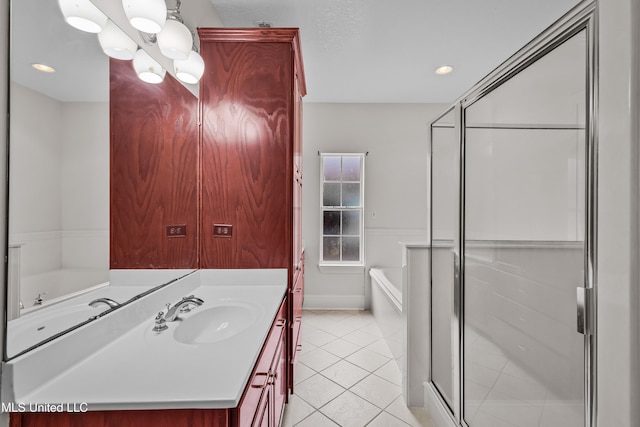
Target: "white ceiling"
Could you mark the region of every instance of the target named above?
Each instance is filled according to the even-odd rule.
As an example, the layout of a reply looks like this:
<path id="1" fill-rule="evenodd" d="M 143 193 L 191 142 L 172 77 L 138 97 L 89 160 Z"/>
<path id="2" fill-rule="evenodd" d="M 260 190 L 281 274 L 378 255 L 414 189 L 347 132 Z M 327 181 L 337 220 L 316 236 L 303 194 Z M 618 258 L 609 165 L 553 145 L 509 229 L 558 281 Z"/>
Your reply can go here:
<path id="1" fill-rule="evenodd" d="M 305 102 L 354 102 L 377 103 L 451 102 L 576 4 L 576 0 L 321 0 L 210 0 L 226 27 L 255 27 L 258 22 L 266 21 L 275 27 L 300 27 L 300 32 L 308 92 Z M 56 0 L 13 0 L 13 21 L 12 78 L 20 83 L 44 92 L 62 101 L 108 100 L 107 58 L 101 52 L 95 35 L 83 33 L 64 24 Z M 29 64 L 36 61 L 49 62 L 59 70 L 53 75 L 44 75 L 31 69 Z M 455 66 L 453 73 L 445 76 L 434 75 L 434 69 L 443 64 Z M 182 0 L 184 8 L 192 0 Z M 78 59 L 83 65 L 74 65 Z"/>

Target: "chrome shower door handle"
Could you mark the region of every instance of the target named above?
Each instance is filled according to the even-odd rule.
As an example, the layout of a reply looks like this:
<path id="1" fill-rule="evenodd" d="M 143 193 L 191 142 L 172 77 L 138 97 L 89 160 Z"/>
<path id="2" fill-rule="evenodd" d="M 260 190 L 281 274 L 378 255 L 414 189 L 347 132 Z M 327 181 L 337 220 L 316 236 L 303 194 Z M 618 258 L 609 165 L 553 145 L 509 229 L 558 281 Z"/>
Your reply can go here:
<path id="1" fill-rule="evenodd" d="M 592 335 L 592 330 L 590 322 L 591 315 L 593 288 L 577 287 L 577 332 L 578 332 L 584 335 Z"/>

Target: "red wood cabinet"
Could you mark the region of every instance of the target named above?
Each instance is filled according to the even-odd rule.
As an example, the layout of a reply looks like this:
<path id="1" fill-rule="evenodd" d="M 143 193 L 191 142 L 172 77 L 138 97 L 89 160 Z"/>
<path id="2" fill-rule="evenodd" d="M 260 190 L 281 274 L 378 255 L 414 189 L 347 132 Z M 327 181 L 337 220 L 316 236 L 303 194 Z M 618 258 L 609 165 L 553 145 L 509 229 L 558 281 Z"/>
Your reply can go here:
<path id="1" fill-rule="evenodd" d="M 116 411 L 91 411 L 83 413 L 52 412 L 44 413 L 12 413 L 10 417 L 10 427 L 139 427 L 143 426 L 164 427 L 229 427 L 229 411 L 225 409 L 171 409 L 169 410 L 138 410 Z"/>
<path id="2" fill-rule="evenodd" d="M 201 45 L 200 53 L 205 62 L 205 73 L 200 83 L 201 123 L 201 217 L 200 268 L 288 268 L 289 297 L 288 319 L 294 319 L 294 300 L 301 305 L 295 310 L 301 310 L 302 294 L 291 298 L 295 284 L 302 272 L 302 100 L 306 92 L 298 29 L 257 28 L 253 29 L 204 28 L 198 29 Z M 291 325 L 286 340 L 287 361 L 298 361 L 294 357 L 298 342 Z M 292 389 L 294 364 L 288 363 L 287 383 Z M 231 227 L 228 233 L 215 233 L 218 226 Z"/>
<path id="3" fill-rule="evenodd" d="M 232 426 L 236 427 L 273 426 L 278 426 L 287 396 L 286 371 L 286 348 L 287 302 L 285 298 L 280 308 L 251 377 L 238 407 L 232 411 Z"/>
<path id="4" fill-rule="evenodd" d="M 129 61 L 110 60 L 110 265 L 111 269 L 132 268 L 198 268 L 197 242 L 198 212 L 198 122 L 197 118 L 198 100 L 175 80 L 168 77 L 159 85 L 148 84 L 139 80 Z M 171 226 L 182 226 L 186 235 L 171 234 Z"/>
<path id="5" fill-rule="evenodd" d="M 295 373 L 299 354 L 302 347 L 301 335 L 302 315 L 302 310 L 304 295 L 304 252 L 300 260 L 300 268 L 295 276 L 293 289 L 290 291 L 291 309 L 291 313 L 289 317 L 290 321 L 290 342 L 289 346 L 290 350 L 289 367 L 289 389 L 294 393 Z"/>

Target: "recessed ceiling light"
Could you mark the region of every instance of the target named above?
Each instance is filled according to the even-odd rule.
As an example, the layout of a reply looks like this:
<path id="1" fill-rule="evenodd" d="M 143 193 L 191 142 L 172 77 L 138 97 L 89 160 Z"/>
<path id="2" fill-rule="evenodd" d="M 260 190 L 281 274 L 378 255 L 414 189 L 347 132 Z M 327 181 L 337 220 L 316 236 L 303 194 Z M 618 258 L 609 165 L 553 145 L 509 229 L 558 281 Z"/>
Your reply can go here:
<path id="1" fill-rule="evenodd" d="M 440 67 L 435 70 L 435 73 L 439 75 L 443 75 L 448 74 L 453 71 L 453 67 L 448 65 L 445 65 Z"/>
<path id="2" fill-rule="evenodd" d="M 32 66 L 35 69 L 42 72 L 49 73 L 54 73 L 55 71 L 56 70 L 52 67 L 44 64 L 37 63 L 32 64 Z"/>

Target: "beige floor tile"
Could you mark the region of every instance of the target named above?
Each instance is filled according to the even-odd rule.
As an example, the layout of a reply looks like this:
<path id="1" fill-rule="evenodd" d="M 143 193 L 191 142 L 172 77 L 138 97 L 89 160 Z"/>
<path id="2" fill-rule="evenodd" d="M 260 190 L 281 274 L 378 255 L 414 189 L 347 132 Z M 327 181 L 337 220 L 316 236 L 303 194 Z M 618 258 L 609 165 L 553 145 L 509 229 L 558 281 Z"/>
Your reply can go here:
<path id="1" fill-rule="evenodd" d="M 343 336 L 343 339 L 353 343 L 362 347 L 366 347 L 379 339 L 379 337 L 358 329 L 350 333 Z"/>
<path id="2" fill-rule="evenodd" d="M 347 389 L 351 387 L 370 374 L 369 372 L 345 360 L 341 360 L 322 371 L 320 373 L 327 378 L 335 382 L 341 386 Z"/>
<path id="3" fill-rule="evenodd" d="M 317 348 L 307 352 L 303 353 L 299 356 L 299 360 L 307 366 L 312 369 L 318 372 L 326 368 L 340 360 L 340 358 L 326 351 L 321 348 Z"/>
<path id="4" fill-rule="evenodd" d="M 305 331 L 305 332 L 302 336 L 302 340 L 303 344 L 307 343 L 311 343 L 315 346 L 322 346 L 328 343 L 337 339 L 336 336 L 322 330 L 318 329 L 309 332 Z"/>
<path id="5" fill-rule="evenodd" d="M 317 374 L 298 384 L 296 388 L 296 392 L 297 396 L 303 399 L 316 409 L 321 407 L 345 391 L 345 389 L 320 374 Z"/>
<path id="6" fill-rule="evenodd" d="M 375 375 L 370 375 L 349 389 L 354 393 L 380 408 L 383 409 L 385 408 L 401 395 L 401 388 L 397 385 L 391 383 Z"/>
<path id="7" fill-rule="evenodd" d="M 351 342 L 345 340 L 341 338 L 339 338 L 331 342 L 322 346 L 323 349 L 341 358 L 347 357 L 348 356 L 361 348 L 361 347 Z"/>
<path id="8" fill-rule="evenodd" d="M 353 328 L 352 330 L 360 329 L 366 326 L 375 322 L 375 318 L 370 314 L 364 314 L 356 316 L 352 316 L 341 321 L 341 326 L 346 327 Z M 363 313 L 369 313 L 368 311 Z"/>
<path id="9" fill-rule="evenodd" d="M 379 327 L 378 326 L 377 322 L 374 321 L 360 328 L 359 330 L 366 332 L 379 338 L 382 338 L 382 334 Z"/>
<path id="10" fill-rule="evenodd" d="M 301 355 L 309 352 L 317 348 L 319 348 L 318 347 L 308 342 L 302 342 L 301 344 L 301 348 L 300 353 Z"/>
<path id="11" fill-rule="evenodd" d="M 339 425 L 332 421 L 321 413 L 319 412 L 314 412 L 313 414 L 306 418 L 296 425 L 296 427 L 334 427 Z"/>
<path id="12" fill-rule="evenodd" d="M 347 391 L 331 401 L 320 409 L 321 412 L 342 427 L 361 427 L 365 426 L 375 417 L 380 413 L 380 409 L 363 399 L 353 393 Z"/>
<path id="13" fill-rule="evenodd" d="M 315 408 L 314 408 L 302 399 L 295 395 L 290 395 L 288 404 L 285 406 L 285 410 L 282 423 L 282 427 L 291 427 L 295 425 L 302 420 L 307 417 L 315 411 Z"/>
<path id="14" fill-rule="evenodd" d="M 390 359 L 372 351 L 365 348 L 359 350 L 344 359 L 358 366 L 371 372 L 375 371 L 390 360 Z"/>
<path id="15" fill-rule="evenodd" d="M 373 351 L 386 357 L 393 358 L 393 355 L 390 350 L 385 340 L 383 339 L 379 339 L 367 345 L 366 348 Z"/>
<path id="16" fill-rule="evenodd" d="M 295 369 L 295 373 L 294 384 L 297 384 L 316 374 L 316 371 L 308 367 L 303 363 L 299 362 L 296 367 Z"/>
<path id="17" fill-rule="evenodd" d="M 409 425 L 403 421 L 393 416 L 386 412 L 381 412 L 367 427 L 409 427 Z"/>
<path id="18" fill-rule="evenodd" d="M 383 365 L 374 372 L 374 374 L 398 386 L 402 386 L 402 375 L 398 365 L 395 360 L 391 360 Z"/>
<path id="19" fill-rule="evenodd" d="M 390 414 L 400 419 L 413 427 L 434 427 L 428 414 L 423 408 L 408 408 L 406 405 L 402 396 L 400 396 L 389 405 L 385 410 Z"/>

